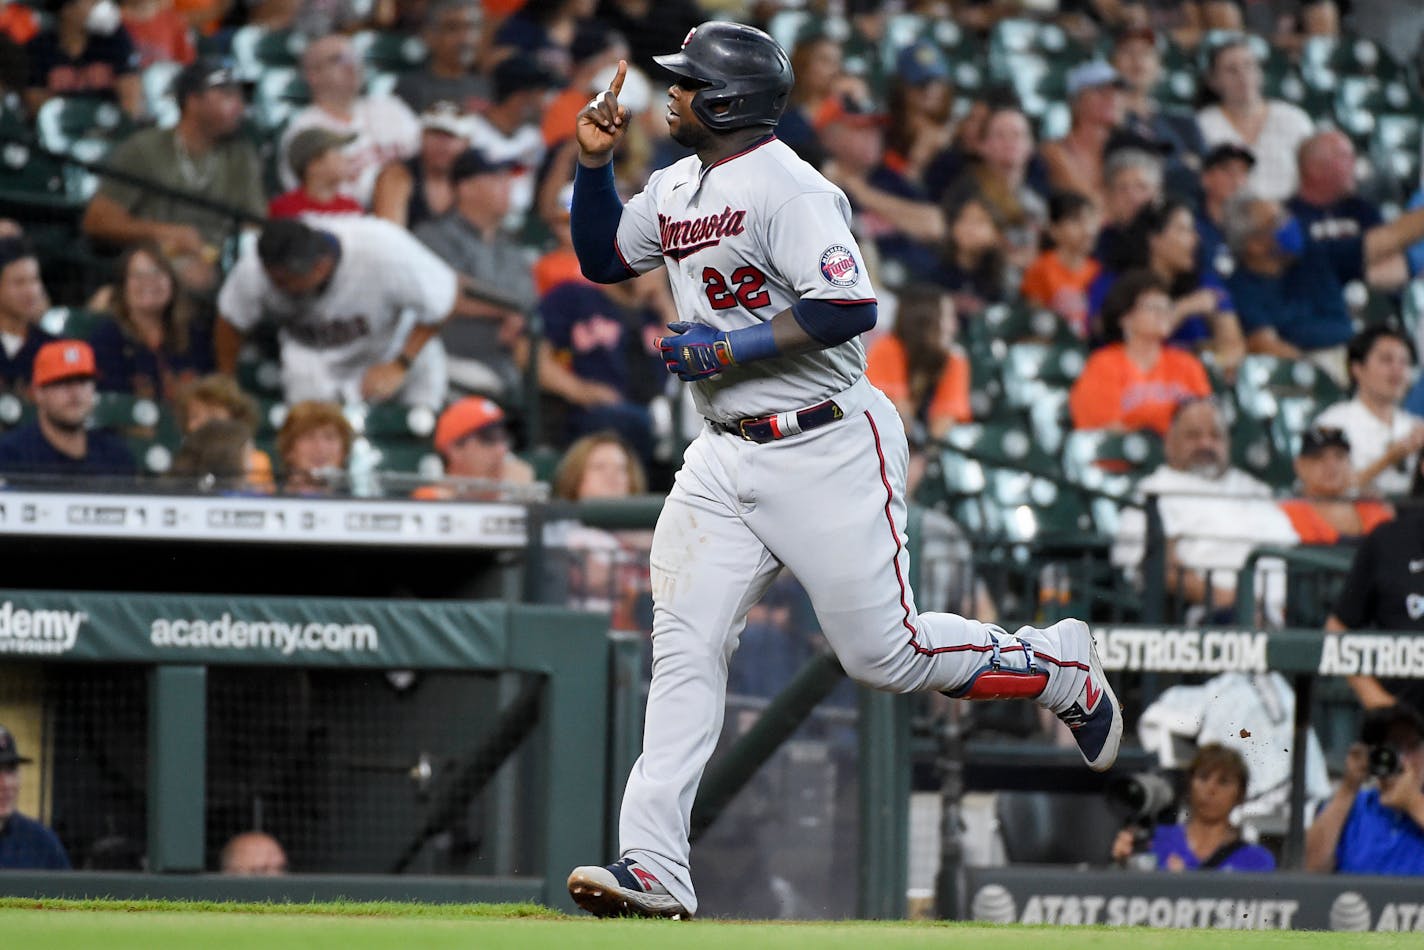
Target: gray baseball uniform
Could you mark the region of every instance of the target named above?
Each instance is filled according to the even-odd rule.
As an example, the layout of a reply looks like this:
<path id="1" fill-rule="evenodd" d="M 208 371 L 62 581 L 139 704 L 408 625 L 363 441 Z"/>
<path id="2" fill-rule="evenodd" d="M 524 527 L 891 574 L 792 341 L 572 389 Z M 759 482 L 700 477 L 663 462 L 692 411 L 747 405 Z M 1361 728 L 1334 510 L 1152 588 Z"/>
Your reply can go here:
<path id="1" fill-rule="evenodd" d="M 864 346 L 857 338 L 820 351 L 730 366 L 719 375 L 692 384 L 697 405 L 709 422 L 688 449 L 653 536 L 651 566 L 654 601 L 653 670 L 642 754 L 629 778 L 619 823 L 622 854 L 649 868 L 691 913 L 697 906 L 689 865 L 688 823 L 696 789 L 722 727 L 728 662 L 752 607 L 784 565 L 809 593 L 825 635 L 849 675 L 864 684 L 895 692 L 968 690 L 991 656 L 1007 669 L 1023 670 L 1032 655 L 1048 675 L 1039 702 L 1055 711 L 1068 708 L 1084 685 L 1091 645 L 1083 627 L 1024 629 L 1012 637 L 998 627 L 953 615 L 917 613 L 908 581 L 905 486 L 909 450 L 899 416 L 890 401 L 864 378 Z M 768 320 L 804 296 L 848 304 L 875 300 L 850 223 L 850 207 L 843 193 L 772 136 L 705 169 L 693 156 L 653 175 L 645 191 L 626 203 L 616 241 L 625 264 L 641 274 L 665 263 L 681 318 L 728 331 Z M 779 438 L 762 444 L 742 438 L 722 425 L 766 415 Z M 803 431 L 796 412 L 833 400 L 834 422 Z"/>

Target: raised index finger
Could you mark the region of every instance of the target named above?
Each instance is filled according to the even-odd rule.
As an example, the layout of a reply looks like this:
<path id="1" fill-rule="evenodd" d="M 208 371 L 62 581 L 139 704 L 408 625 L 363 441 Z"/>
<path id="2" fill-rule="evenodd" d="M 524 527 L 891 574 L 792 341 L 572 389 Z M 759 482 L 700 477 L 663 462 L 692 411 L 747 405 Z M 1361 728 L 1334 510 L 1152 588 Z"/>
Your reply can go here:
<path id="1" fill-rule="evenodd" d="M 609 87 L 609 92 L 616 98 L 619 94 L 623 86 L 627 71 L 627 65 L 626 60 L 619 59 L 617 71 Z"/>

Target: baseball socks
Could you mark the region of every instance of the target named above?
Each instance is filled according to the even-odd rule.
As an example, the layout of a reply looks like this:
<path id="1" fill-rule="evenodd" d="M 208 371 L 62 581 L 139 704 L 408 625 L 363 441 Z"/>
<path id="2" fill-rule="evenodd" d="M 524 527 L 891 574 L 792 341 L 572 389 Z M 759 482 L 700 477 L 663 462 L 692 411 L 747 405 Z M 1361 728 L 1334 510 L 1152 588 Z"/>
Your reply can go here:
<path id="1" fill-rule="evenodd" d="M 996 629 L 990 631 L 991 649 L 986 663 L 972 674 L 966 684 L 944 693 L 954 698 L 973 700 L 1030 698 L 1051 711 L 1069 727 L 1088 767 L 1098 772 L 1109 770 L 1117 758 L 1123 727 L 1120 705 L 1105 675 L 1089 627 L 1078 619 L 1065 619 L 1047 628 L 1023 627 L 1011 635 Z"/>

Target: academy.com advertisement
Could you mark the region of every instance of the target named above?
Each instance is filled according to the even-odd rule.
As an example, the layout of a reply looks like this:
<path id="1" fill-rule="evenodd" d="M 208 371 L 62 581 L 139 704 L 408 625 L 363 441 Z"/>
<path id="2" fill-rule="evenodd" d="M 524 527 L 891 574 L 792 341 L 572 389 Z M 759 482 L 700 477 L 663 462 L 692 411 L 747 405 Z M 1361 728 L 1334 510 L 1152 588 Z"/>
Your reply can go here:
<path id="1" fill-rule="evenodd" d="M 507 625 L 507 607 L 499 605 L 388 600 L 366 600 L 0 591 L 0 656 L 18 659 L 217 664 L 287 664 L 329 666 L 464 668 L 488 664 L 498 657 Z"/>
<path id="2" fill-rule="evenodd" d="M 1088 872 L 1041 868 L 972 868 L 967 870 L 966 918 L 983 923 L 1014 923 L 1065 926 L 1138 926 L 1185 929 L 1250 930 L 1424 931 L 1424 894 L 1407 879 L 1357 876 L 1339 877 L 1296 874 L 1180 874 L 1105 870 Z"/>

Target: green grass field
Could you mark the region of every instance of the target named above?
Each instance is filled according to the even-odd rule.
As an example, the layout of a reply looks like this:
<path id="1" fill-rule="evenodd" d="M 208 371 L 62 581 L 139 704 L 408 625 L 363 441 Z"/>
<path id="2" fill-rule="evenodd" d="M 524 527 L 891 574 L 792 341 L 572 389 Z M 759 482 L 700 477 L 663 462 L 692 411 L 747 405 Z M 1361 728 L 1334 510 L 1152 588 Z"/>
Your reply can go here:
<path id="1" fill-rule="evenodd" d="M 1223 947 L 1263 950 L 1270 948 L 1419 948 L 1419 934 L 1355 934 L 1034 927 L 915 922 L 783 923 L 706 920 L 685 923 L 668 921 L 601 921 L 581 916 L 568 916 L 533 905 L 456 905 L 366 904 L 268 905 L 159 902 L 64 901 L 0 899 L 0 946 L 28 950 L 381 950 L 471 950 L 477 948 L 628 950 L 645 947 L 816 950 L 867 950 L 871 948 L 927 948 L 963 950 L 1213 950 Z"/>

